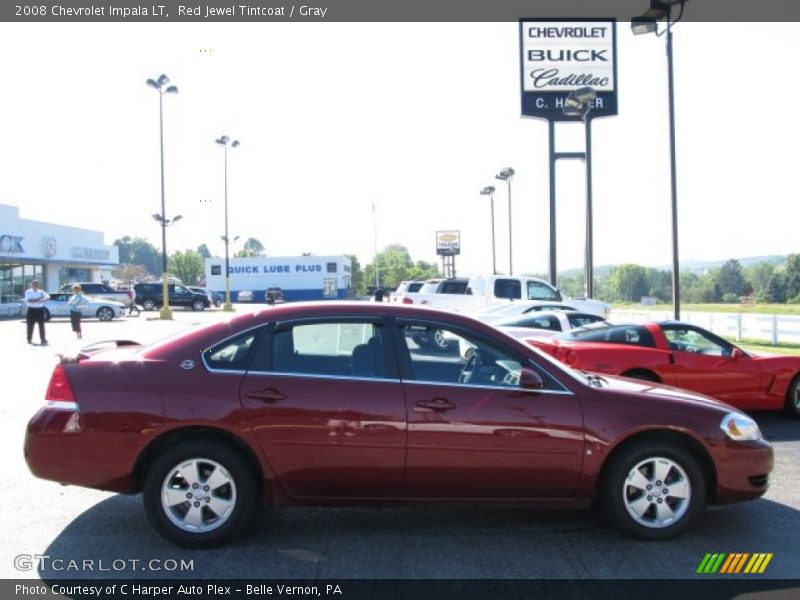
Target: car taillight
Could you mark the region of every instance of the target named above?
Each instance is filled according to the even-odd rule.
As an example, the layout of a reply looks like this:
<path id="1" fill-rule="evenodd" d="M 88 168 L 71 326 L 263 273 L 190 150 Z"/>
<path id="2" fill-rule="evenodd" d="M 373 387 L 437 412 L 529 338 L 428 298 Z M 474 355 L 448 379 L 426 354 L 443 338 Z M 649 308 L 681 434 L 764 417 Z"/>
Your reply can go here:
<path id="1" fill-rule="evenodd" d="M 63 365 L 59 364 L 55 368 L 53 372 L 46 392 L 45 399 L 48 407 L 53 408 L 59 408 L 69 410 L 77 410 L 78 406 L 72 389 L 66 374 L 66 371 Z"/>
<path id="2" fill-rule="evenodd" d="M 407 297 L 404 297 L 402 301 L 403 304 L 413 304 L 413 300 Z"/>
<path id="3" fill-rule="evenodd" d="M 128 290 L 127 293 L 128 298 L 131 300 L 133 300 L 133 292 L 132 290 Z"/>

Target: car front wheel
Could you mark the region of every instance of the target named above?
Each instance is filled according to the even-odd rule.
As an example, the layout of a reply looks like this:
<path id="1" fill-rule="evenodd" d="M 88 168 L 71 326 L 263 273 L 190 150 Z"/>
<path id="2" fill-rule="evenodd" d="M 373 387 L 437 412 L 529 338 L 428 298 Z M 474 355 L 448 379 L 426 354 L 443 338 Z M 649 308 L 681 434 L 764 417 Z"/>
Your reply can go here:
<path id="1" fill-rule="evenodd" d="M 185 548 L 206 548 L 220 545 L 241 533 L 252 520 L 258 501 L 258 487 L 252 470 L 240 454 L 228 446 L 213 441 L 200 440 L 186 442 L 167 451 L 158 457 L 147 473 L 144 488 L 144 504 L 148 520 L 157 532 L 168 541 Z"/>
<path id="2" fill-rule="evenodd" d="M 99 308 L 96 313 L 97 318 L 101 321 L 111 321 L 114 317 L 114 313 L 113 309 L 104 306 Z"/>
<path id="3" fill-rule="evenodd" d="M 643 442 L 626 449 L 610 466 L 601 491 L 604 508 L 608 516 L 619 528 L 640 538 L 650 540 L 668 539 L 681 533 L 704 508 L 706 496 L 705 479 L 696 459 L 686 450 L 679 445 L 662 442 Z"/>
<path id="4" fill-rule="evenodd" d="M 147 299 L 142 302 L 143 309 L 147 311 L 151 311 L 156 310 L 157 306 L 155 302 L 151 299 Z"/>
<path id="5" fill-rule="evenodd" d="M 199 300 L 195 300 L 192 304 L 192 310 L 196 311 L 200 311 L 204 310 L 206 305 L 203 301 Z"/>
<path id="6" fill-rule="evenodd" d="M 787 413 L 794 419 L 800 419 L 800 375 L 797 375 L 790 385 L 787 393 L 786 408 Z"/>

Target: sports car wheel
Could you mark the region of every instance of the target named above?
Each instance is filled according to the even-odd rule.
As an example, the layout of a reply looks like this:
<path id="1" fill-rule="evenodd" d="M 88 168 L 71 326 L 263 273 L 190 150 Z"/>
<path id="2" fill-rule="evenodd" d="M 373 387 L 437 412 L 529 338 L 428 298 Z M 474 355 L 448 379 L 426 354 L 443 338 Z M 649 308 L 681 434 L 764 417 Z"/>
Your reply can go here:
<path id="1" fill-rule="evenodd" d="M 793 380 L 788 389 L 786 403 L 786 410 L 789 415 L 790 416 L 795 419 L 800 419 L 800 375 L 797 375 Z"/>
<path id="2" fill-rule="evenodd" d="M 147 311 L 151 311 L 156 310 L 157 306 L 155 302 L 151 299 L 147 299 L 142 302 L 143 309 Z"/>
<path id="3" fill-rule="evenodd" d="M 231 539 L 243 531 L 252 520 L 258 499 L 258 488 L 252 470 L 236 451 L 227 446 L 213 441 L 200 440 L 186 442 L 167 451 L 154 462 L 147 474 L 144 487 L 144 504 L 148 520 L 157 532 L 167 540 L 184 548 L 203 548 L 215 546 Z"/>
<path id="4" fill-rule="evenodd" d="M 98 308 L 96 314 L 97 318 L 101 321 L 111 321 L 114 317 L 114 311 L 110 307 L 105 306 Z"/>
<path id="5" fill-rule="evenodd" d="M 664 442 L 646 442 L 630 447 L 611 464 L 601 492 L 604 509 L 611 520 L 620 528 L 642 539 L 657 540 L 673 537 L 681 533 L 704 508 L 706 496 L 705 480 L 696 459 L 682 447 Z"/>

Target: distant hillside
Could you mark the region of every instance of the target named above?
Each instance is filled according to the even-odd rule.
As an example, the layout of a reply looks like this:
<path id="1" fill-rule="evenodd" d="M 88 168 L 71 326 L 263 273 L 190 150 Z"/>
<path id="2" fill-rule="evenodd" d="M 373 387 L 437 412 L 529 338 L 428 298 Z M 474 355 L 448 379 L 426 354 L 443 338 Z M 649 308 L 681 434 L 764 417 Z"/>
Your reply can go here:
<path id="1" fill-rule="evenodd" d="M 681 261 L 680 266 L 682 271 L 704 272 L 714 268 L 720 267 L 729 259 L 712 261 L 690 260 Z M 768 262 L 776 265 L 780 265 L 786 262 L 786 255 L 769 255 L 763 256 L 736 258 L 743 267 L 763 262 Z M 606 276 L 614 269 L 616 265 L 602 265 L 594 267 L 595 277 L 601 277 Z M 558 276 L 567 277 L 574 276 L 583 274 L 583 268 L 576 268 L 560 271 Z M 671 264 L 653 267 L 659 270 L 667 271 L 671 271 Z M 637 264 L 634 260 L 630 262 Z"/>

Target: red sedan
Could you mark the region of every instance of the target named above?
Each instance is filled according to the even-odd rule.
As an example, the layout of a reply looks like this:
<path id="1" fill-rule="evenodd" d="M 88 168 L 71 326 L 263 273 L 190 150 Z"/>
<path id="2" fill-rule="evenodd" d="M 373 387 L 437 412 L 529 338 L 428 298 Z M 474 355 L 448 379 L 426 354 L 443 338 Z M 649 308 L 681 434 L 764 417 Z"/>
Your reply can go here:
<path id="1" fill-rule="evenodd" d="M 678 534 L 709 504 L 755 499 L 765 493 L 773 463 L 772 449 L 752 419 L 711 398 L 626 379 L 581 374 L 482 323 L 460 315 L 404 305 L 335 302 L 281 305 L 239 316 L 144 347 L 121 341 L 112 348 L 90 348 L 54 369 L 44 405 L 28 424 L 24 456 L 36 476 L 60 482 L 125 493 L 142 493 L 148 520 L 163 537 L 184 547 L 205 547 L 222 543 L 245 530 L 259 506 L 467 502 L 586 508 L 596 497 L 619 528 L 644 538 L 662 539 Z M 461 358 L 455 345 L 446 353 L 420 347 L 414 340 L 423 333 L 440 330 L 466 340 L 476 348 L 467 361 Z"/>
<path id="2" fill-rule="evenodd" d="M 529 339 L 529 343 L 543 350 L 576 369 L 618 375 L 667 384 L 706 394 L 742 409 L 753 410 L 785 410 L 795 418 L 800 418 L 800 358 L 788 356 L 759 356 L 751 355 L 716 335 L 695 325 L 670 321 L 619 325 L 592 325 L 546 339 Z"/>

